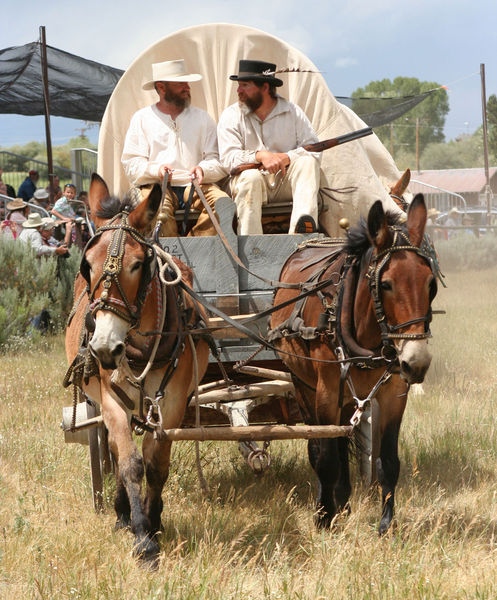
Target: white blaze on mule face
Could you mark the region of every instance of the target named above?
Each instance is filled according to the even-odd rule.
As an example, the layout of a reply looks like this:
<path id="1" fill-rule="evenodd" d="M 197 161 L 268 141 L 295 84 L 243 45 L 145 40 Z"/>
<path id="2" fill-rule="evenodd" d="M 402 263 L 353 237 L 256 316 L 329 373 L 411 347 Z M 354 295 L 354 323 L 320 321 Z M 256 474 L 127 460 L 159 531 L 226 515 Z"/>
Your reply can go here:
<path id="1" fill-rule="evenodd" d="M 396 344 L 400 366 L 400 376 L 410 384 L 419 383 L 423 382 L 424 378 L 432 360 L 432 356 L 428 349 L 427 340 L 399 340 Z"/>
<path id="2" fill-rule="evenodd" d="M 92 353 L 97 358 L 104 369 L 115 369 L 119 364 L 124 354 L 125 348 L 125 341 L 129 328 L 129 323 L 110 312 L 106 311 L 98 311 L 95 319 L 96 327 L 91 341 L 89 345 Z"/>

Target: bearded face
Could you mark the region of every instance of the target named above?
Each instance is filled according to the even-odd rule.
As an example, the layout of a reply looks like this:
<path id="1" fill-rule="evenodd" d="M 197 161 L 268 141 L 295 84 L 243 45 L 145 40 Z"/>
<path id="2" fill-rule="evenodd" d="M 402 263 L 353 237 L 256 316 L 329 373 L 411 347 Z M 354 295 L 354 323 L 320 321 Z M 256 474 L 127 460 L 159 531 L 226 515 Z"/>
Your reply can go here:
<path id="1" fill-rule="evenodd" d="M 190 105 L 191 101 L 190 87 L 187 82 L 182 83 L 174 82 L 165 82 L 164 87 L 164 100 L 174 105 L 178 108 L 184 109 Z"/>
<path id="2" fill-rule="evenodd" d="M 263 94 L 260 88 L 256 86 L 253 82 L 249 81 L 239 81 L 237 91 L 238 97 L 240 102 L 244 103 L 251 111 L 255 111 L 262 105 L 263 101 Z"/>

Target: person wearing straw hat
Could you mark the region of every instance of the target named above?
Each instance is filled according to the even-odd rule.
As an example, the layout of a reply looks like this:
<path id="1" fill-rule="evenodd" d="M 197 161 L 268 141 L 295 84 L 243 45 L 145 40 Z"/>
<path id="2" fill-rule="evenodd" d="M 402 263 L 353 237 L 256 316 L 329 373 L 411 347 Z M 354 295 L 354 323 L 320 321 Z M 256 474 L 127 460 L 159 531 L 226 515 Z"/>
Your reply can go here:
<path id="1" fill-rule="evenodd" d="M 52 219 L 48 218 L 42 219 L 39 213 L 34 212 L 30 213 L 23 225 L 23 230 L 18 239 L 24 243 L 30 244 L 36 252 L 37 256 L 52 256 L 67 255 L 69 252 L 67 246 L 63 245 L 56 247 L 44 244 L 44 237 L 48 239 L 55 224 Z"/>
<path id="2" fill-rule="evenodd" d="M 218 123 L 218 136 L 221 160 L 224 167 L 230 170 L 245 163 L 260 163 L 264 171 L 257 169 L 246 170 L 231 179 L 232 196 L 237 207 L 238 234 L 262 234 L 261 212 L 262 205 L 273 200 L 294 200 L 290 222 L 289 233 L 311 233 L 317 231 L 319 186 L 321 154 L 307 152 L 302 146 L 319 141 L 310 122 L 301 108 L 278 95 L 275 89 L 283 85 L 283 81 L 275 76 L 276 64 L 258 60 L 239 60 L 239 74 L 230 76 L 231 80 L 238 82 L 237 90 L 239 101 L 224 110 Z"/>
<path id="3" fill-rule="evenodd" d="M 155 90 L 160 98 L 157 102 L 136 112 L 131 119 L 126 136 L 121 160 L 125 172 L 131 184 L 141 188 L 142 197 L 148 196 L 154 183 L 161 182 L 168 177 L 168 186 L 158 219 L 162 222 L 161 235 L 169 237 L 178 235 L 174 212 L 178 206 L 182 207 L 188 198 L 192 179 L 196 178 L 209 204 L 213 208 L 217 199 L 227 195 L 214 184 L 227 176 L 219 161 L 215 121 L 205 111 L 191 106 L 190 83 L 200 81 L 202 75 L 188 73 L 183 59 L 152 64 L 152 77 L 143 86 L 144 90 Z M 196 224 L 192 229 L 191 235 L 215 235 L 215 230 L 195 191 L 191 206 L 202 211 Z"/>
<path id="4" fill-rule="evenodd" d="M 440 211 L 439 211 L 435 208 L 431 207 L 433 208 L 428 209 L 426 227 L 434 226 L 436 218 L 440 215 Z"/>
<path id="5" fill-rule="evenodd" d="M 7 220 L 15 224 L 16 232 L 15 238 L 22 232 L 22 224 L 26 219 L 30 209 L 26 202 L 21 198 L 16 198 L 6 204 L 6 211 L 7 209 L 6 220 Z"/>

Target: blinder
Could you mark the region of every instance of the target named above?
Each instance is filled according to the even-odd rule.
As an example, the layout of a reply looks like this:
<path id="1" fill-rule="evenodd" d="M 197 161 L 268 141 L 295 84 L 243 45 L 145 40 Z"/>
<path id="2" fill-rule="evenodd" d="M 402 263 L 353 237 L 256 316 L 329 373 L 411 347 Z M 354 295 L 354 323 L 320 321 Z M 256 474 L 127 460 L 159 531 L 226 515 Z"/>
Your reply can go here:
<path id="1" fill-rule="evenodd" d="M 148 287 L 157 270 L 157 261 L 156 252 L 152 244 L 137 230 L 129 225 L 127 218 L 129 213 L 125 210 L 114 217 L 108 224 L 99 228 L 88 242 L 84 250 L 80 265 L 80 272 L 87 283 L 87 289 L 90 299 L 90 311 L 87 316 L 86 323 L 87 329 L 92 332 L 95 328 L 94 315 L 99 310 L 106 310 L 112 312 L 135 326 L 140 319 L 141 307 L 145 299 Z M 139 287 L 136 299 L 136 305 L 131 304 L 119 281 L 119 275 L 122 270 L 122 261 L 124 254 L 127 234 L 140 244 L 145 247 L 145 255 Z M 108 247 L 102 274 L 91 291 L 90 266 L 86 257 L 87 252 L 103 232 L 110 230 L 114 232 Z M 122 299 L 109 296 L 109 291 L 113 281 Z M 95 300 L 95 292 L 103 280 L 104 289 L 99 298 Z M 126 313 L 115 306 L 126 308 Z M 114 223 L 120 216 L 120 224 Z"/>

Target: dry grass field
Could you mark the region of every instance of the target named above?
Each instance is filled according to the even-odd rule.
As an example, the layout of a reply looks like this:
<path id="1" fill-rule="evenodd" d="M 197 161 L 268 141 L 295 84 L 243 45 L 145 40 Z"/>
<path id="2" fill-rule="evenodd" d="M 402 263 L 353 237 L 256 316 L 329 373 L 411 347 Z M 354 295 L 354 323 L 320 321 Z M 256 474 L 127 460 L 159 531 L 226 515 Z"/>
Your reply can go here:
<path id="1" fill-rule="evenodd" d="M 341 518 L 335 532 L 316 531 L 312 520 L 315 479 L 307 462 L 304 442 L 272 442 L 273 464 L 267 476 L 255 478 L 240 459 L 235 443 L 201 445 L 204 469 L 211 495 L 204 499 L 197 483 L 193 445 L 183 442 L 175 444 L 171 475 L 164 492 L 162 551 L 158 571 L 150 572 L 140 567 L 131 555 L 132 537 L 128 531 L 113 531 L 112 481 L 107 481 L 106 510 L 98 515 L 92 510 L 87 447 L 65 444 L 60 427 L 62 405 L 71 405 L 71 394 L 60 386 L 65 370 L 62 336 L 42 341 L 31 347 L 14 348 L 0 357 L 0 597 L 4 599 L 300 599 L 493 599 L 497 597 L 497 370 L 497 270 L 447 274 L 448 289 L 440 289 L 434 307 L 447 309 L 447 316 L 434 316 L 432 347 L 434 358 L 425 386 L 425 395 L 410 397 L 401 435 L 401 473 L 396 501 L 396 529 L 380 540 L 376 533 L 380 512 L 378 493 L 369 494 L 355 483 L 350 516 Z"/>

